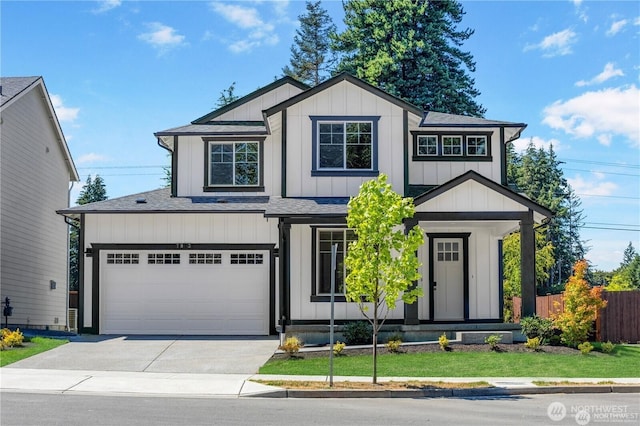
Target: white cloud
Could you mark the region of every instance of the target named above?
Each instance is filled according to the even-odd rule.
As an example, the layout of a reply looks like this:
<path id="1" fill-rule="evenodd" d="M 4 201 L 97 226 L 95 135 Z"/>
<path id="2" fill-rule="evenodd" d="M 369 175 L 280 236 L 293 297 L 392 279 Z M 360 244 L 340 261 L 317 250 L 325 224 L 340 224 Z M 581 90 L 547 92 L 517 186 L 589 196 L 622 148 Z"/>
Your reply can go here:
<path id="1" fill-rule="evenodd" d="M 171 49 L 185 44 L 185 36 L 177 34 L 175 29 L 171 27 L 158 22 L 154 22 L 145 25 L 148 27 L 149 31 L 138 36 L 139 39 L 149 44 L 158 50 L 161 54 Z"/>
<path id="2" fill-rule="evenodd" d="M 584 178 L 580 175 L 577 175 L 573 178 L 567 178 L 567 181 L 571 186 L 576 194 L 578 194 L 581 198 L 593 196 L 609 196 L 615 194 L 618 187 L 615 183 L 601 180 L 601 174 L 594 174 L 593 179 L 589 180 Z"/>
<path id="3" fill-rule="evenodd" d="M 629 22 L 628 20 L 624 19 L 613 22 L 609 29 L 606 33 L 607 36 L 613 36 L 615 35 L 623 29 Z"/>
<path id="4" fill-rule="evenodd" d="M 577 42 L 577 35 L 572 29 L 566 29 L 564 30 L 547 36 L 539 43 L 525 46 L 524 51 L 535 50 L 539 50 L 543 51 L 543 56 L 545 57 L 564 56 L 572 53 L 571 46 Z"/>
<path id="5" fill-rule="evenodd" d="M 556 139 L 552 139 L 546 140 L 538 136 L 534 136 L 529 138 L 521 138 L 514 141 L 513 145 L 516 152 L 521 153 L 525 151 L 528 147 L 530 143 L 536 148 L 542 148 L 547 151 L 551 145 L 553 145 L 554 151 L 557 152 L 562 149 L 560 141 Z"/>
<path id="6" fill-rule="evenodd" d="M 640 123 L 638 119 L 640 115 L 640 89 L 633 85 L 625 87 L 604 89 L 599 91 L 591 91 L 566 101 L 559 100 L 545 108 L 543 112 L 544 116 L 543 122 L 552 128 L 561 130 L 578 138 L 597 137 L 608 135 L 603 138 L 609 138 L 613 135 L 619 135 L 625 137 L 635 146 L 640 145 Z M 602 142 L 608 139 L 598 139 Z"/>
<path id="7" fill-rule="evenodd" d="M 614 63 L 607 63 L 603 71 L 599 74 L 588 81 L 582 80 L 575 83 L 575 85 L 580 87 L 590 85 L 602 83 L 614 77 L 619 76 L 624 76 L 623 70 L 616 69 Z"/>
<path id="8" fill-rule="evenodd" d="M 121 0 L 103 0 L 98 2 L 99 4 L 97 8 L 92 11 L 97 14 L 106 12 L 120 6 L 122 2 Z"/>
<path id="9" fill-rule="evenodd" d="M 279 38 L 275 31 L 276 27 L 272 22 L 265 22 L 256 8 L 244 6 L 237 4 L 232 4 L 216 1 L 211 3 L 211 9 L 244 32 L 243 36 L 238 40 L 228 43 L 228 49 L 235 53 L 239 53 L 246 52 L 263 45 L 274 45 L 279 42 Z M 284 16 L 288 5 L 288 1 L 274 3 L 274 11 L 278 18 Z"/>
<path id="10" fill-rule="evenodd" d="M 107 161 L 109 158 L 106 156 L 101 154 L 95 153 L 89 153 L 79 156 L 76 160 L 75 158 L 75 163 L 79 165 L 89 164 L 97 162 Z"/>
<path id="11" fill-rule="evenodd" d="M 80 110 L 79 108 L 72 108 L 64 106 L 62 98 L 58 95 L 50 94 L 50 98 L 57 117 L 60 122 L 71 122 L 75 121 L 77 117 Z"/>

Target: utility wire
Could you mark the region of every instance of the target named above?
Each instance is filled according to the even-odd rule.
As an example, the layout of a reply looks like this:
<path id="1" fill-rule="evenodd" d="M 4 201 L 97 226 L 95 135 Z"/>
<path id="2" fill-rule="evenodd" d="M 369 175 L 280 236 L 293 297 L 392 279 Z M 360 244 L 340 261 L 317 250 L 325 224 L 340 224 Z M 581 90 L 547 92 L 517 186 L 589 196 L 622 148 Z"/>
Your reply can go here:
<path id="1" fill-rule="evenodd" d="M 558 160 L 566 162 L 573 162 L 578 163 L 593 164 L 609 166 L 627 168 L 640 169 L 640 165 L 628 164 L 616 163 L 587 160 L 570 159 L 566 158 L 562 159 L 558 157 Z"/>

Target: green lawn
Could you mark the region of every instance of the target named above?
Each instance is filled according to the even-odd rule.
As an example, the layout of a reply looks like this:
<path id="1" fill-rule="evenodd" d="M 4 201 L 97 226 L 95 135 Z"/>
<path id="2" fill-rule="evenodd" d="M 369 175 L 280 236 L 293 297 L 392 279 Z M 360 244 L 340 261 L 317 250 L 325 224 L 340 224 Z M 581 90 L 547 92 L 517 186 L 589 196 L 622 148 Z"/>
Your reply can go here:
<path id="1" fill-rule="evenodd" d="M 640 377 L 640 346 L 617 345 L 612 354 L 593 353 L 586 355 L 578 354 L 519 353 L 475 352 L 455 352 L 388 354 L 378 356 L 378 376 L 397 377 L 528 377 L 599 378 Z M 260 374 L 299 375 L 328 375 L 328 358 L 311 358 L 308 359 L 271 360 L 260 369 Z M 334 376 L 370 376 L 372 372 L 372 355 L 344 356 L 334 358 Z"/>
<path id="2" fill-rule="evenodd" d="M 6 350 L 0 351 L 0 367 L 2 367 L 29 357 L 49 350 L 62 345 L 68 342 L 68 340 L 55 339 L 39 337 L 33 337 L 30 342 L 25 342 L 23 347 L 6 348 Z"/>

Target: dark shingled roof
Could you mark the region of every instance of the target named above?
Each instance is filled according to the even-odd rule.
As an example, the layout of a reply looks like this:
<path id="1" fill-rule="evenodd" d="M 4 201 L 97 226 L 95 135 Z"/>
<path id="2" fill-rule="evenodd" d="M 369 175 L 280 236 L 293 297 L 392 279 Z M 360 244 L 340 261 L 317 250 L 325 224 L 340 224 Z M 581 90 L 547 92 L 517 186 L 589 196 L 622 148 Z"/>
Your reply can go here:
<path id="1" fill-rule="evenodd" d="M 0 77 L 0 84 L 2 87 L 2 94 L 0 97 L 0 106 L 7 102 L 13 98 L 18 95 L 37 81 L 41 77 Z"/>
<path id="2" fill-rule="evenodd" d="M 155 190 L 73 207 L 58 211 L 59 214 L 72 215 L 83 213 L 188 213 L 211 212 L 247 212 L 264 213 L 269 202 L 269 196 L 250 196 L 246 197 L 232 196 L 171 197 L 169 188 Z"/>
<path id="3" fill-rule="evenodd" d="M 460 127 L 467 126 L 496 126 L 519 127 L 524 127 L 525 123 L 517 123 L 493 120 L 489 120 L 482 118 L 460 115 L 451 114 L 429 111 L 430 112 L 425 112 L 421 121 L 420 127 L 439 127 L 456 126 Z"/>
<path id="4" fill-rule="evenodd" d="M 212 122 L 208 124 L 190 124 L 154 133 L 155 137 L 164 136 L 187 135 L 239 135 L 244 134 L 263 135 L 267 135 L 267 129 L 264 123 L 250 122 L 230 122 L 216 123 Z"/>
<path id="5" fill-rule="evenodd" d="M 265 217 L 297 217 L 320 216 L 346 216 L 347 212 L 347 204 L 350 198 L 338 197 L 327 197 L 325 198 L 272 198 L 265 213 Z"/>

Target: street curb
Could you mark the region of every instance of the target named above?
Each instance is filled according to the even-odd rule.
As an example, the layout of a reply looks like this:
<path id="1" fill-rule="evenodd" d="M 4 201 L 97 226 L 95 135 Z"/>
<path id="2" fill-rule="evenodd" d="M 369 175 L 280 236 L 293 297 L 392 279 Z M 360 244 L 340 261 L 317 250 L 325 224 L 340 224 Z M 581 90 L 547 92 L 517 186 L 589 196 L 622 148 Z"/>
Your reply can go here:
<path id="1" fill-rule="evenodd" d="M 510 396 L 540 394 L 553 394 L 564 393 L 568 394 L 591 393 L 640 393 L 640 385 L 597 385 L 595 386 L 557 386 L 510 388 L 495 387 L 491 388 L 455 389 L 427 389 L 405 390 L 315 390 L 285 389 L 248 395 L 240 395 L 241 397 L 296 398 L 452 398 Z"/>

